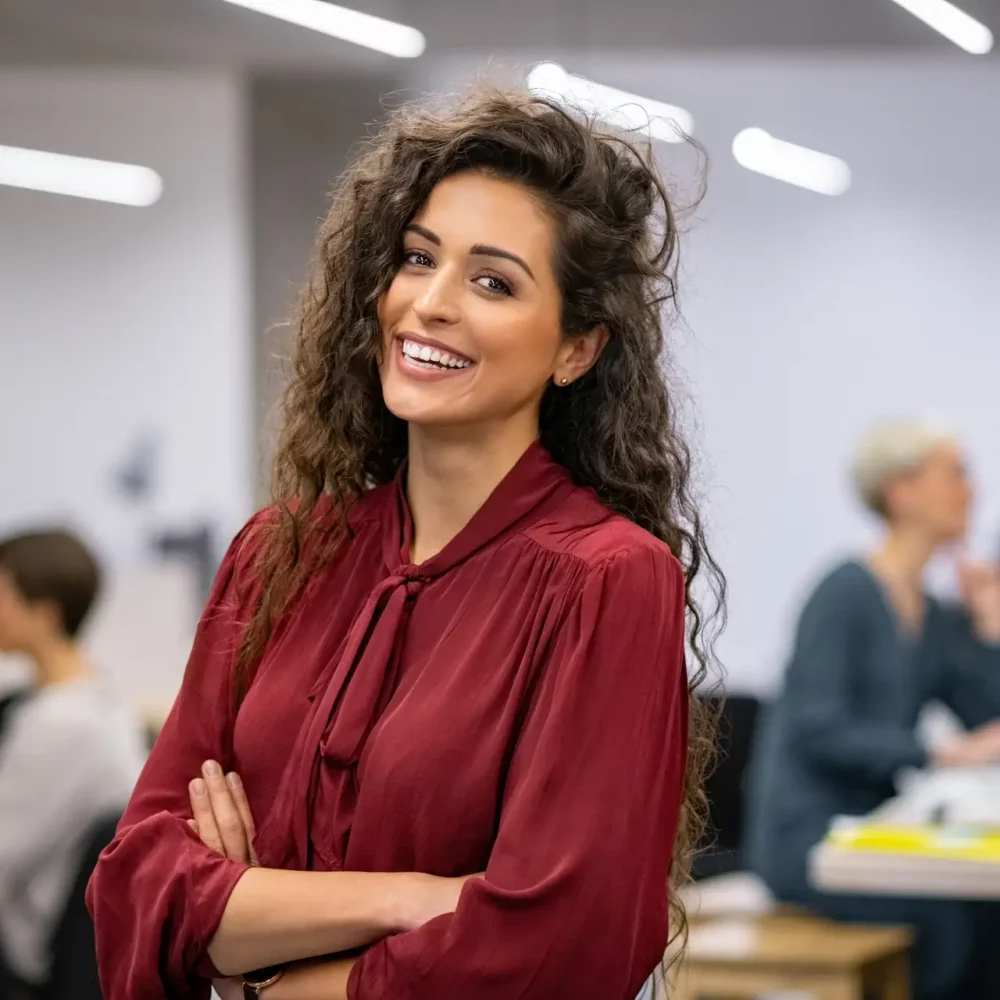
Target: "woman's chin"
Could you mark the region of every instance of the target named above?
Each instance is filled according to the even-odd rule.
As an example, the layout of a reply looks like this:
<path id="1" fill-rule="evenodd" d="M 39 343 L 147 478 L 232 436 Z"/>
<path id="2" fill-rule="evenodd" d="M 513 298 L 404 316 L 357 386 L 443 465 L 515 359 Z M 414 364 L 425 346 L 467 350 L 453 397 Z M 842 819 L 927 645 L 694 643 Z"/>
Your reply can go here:
<path id="1" fill-rule="evenodd" d="M 385 400 L 388 410 L 396 417 L 414 427 L 428 426 L 438 428 L 461 422 L 455 407 L 432 401 L 409 398 L 392 398 L 387 395 Z"/>

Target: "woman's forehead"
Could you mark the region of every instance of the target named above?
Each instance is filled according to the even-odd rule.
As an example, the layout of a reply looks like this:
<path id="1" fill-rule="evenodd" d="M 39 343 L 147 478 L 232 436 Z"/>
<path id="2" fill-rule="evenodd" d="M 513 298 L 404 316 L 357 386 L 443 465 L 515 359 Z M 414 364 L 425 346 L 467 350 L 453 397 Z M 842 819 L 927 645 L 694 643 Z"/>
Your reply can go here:
<path id="1" fill-rule="evenodd" d="M 552 239 L 552 226 L 549 218 L 533 193 L 515 181 L 469 172 L 447 177 L 436 185 L 414 220 L 434 232 L 442 241 L 468 244 L 485 243 L 497 245 L 523 256 L 527 253 L 547 255 Z"/>

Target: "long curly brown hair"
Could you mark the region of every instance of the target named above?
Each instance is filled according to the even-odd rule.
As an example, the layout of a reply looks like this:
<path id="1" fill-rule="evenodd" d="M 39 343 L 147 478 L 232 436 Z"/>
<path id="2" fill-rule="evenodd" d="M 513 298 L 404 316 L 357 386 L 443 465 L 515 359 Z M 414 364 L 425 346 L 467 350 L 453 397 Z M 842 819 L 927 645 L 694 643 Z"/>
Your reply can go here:
<path id="1" fill-rule="evenodd" d="M 547 207 L 556 233 L 555 270 L 561 289 L 562 327 L 569 337 L 605 324 L 611 338 L 593 369 L 568 388 L 548 391 L 541 404 L 540 441 L 578 484 L 593 488 L 604 503 L 668 544 L 686 570 L 691 703 L 690 740 L 683 813 L 676 841 L 671 890 L 684 879 L 707 812 L 702 783 L 714 743 L 712 719 L 694 691 L 705 679 L 712 659 L 708 620 L 722 621 L 724 579 L 708 551 L 701 518 L 691 487 L 691 456 L 678 428 L 677 407 L 664 366 L 664 327 L 675 310 L 678 217 L 648 146 L 547 100 L 521 92 L 478 91 L 444 113 L 412 106 L 395 111 L 340 180 L 318 238 L 313 272 L 299 305 L 294 361 L 283 405 L 283 428 L 275 462 L 273 490 L 277 516 L 265 523 L 260 562 L 263 596 L 245 634 L 239 658 L 238 698 L 274 626 L 315 570 L 347 536 L 347 511 L 362 493 L 393 478 L 407 451 L 406 425 L 385 407 L 377 368 L 382 344 L 376 306 L 400 267 L 404 230 L 441 179 L 460 171 L 480 171 L 525 185 Z M 687 923 L 676 892 L 671 891 L 672 935 L 683 934 Z M 712 597 L 713 614 L 703 615 L 692 584 L 705 577 L 698 590 Z M 315 516 L 319 504 L 333 516 Z"/>

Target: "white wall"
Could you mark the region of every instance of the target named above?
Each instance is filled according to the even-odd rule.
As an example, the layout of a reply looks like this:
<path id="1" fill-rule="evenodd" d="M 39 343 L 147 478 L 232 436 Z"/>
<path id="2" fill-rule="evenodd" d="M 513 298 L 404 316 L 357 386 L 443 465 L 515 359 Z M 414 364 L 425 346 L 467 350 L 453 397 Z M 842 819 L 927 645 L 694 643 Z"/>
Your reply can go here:
<path id="1" fill-rule="evenodd" d="M 83 528 L 114 566 L 113 594 L 128 591 L 127 574 L 139 571 L 145 527 L 209 519 L 229 536 L 252 507 L 252 365 L 245 103 L 243 83 L 223 76 L 161 73 L 4 71 L 0 76 L 0 143 L 144 164 L 158 170 L 165 184 L 162 200 L 151 208 L 137 209 L 0 187 L 0 532 L 41 521 L 67 519 Z M 162 445 L 156 501 L 139 512 L 124 505 L 112 488 L 112 472 L 137 434 L 153 431 Z M 170 691 L 182 663 L 159 642 L 151 642 L 144 663 L 110 663 L 115 670 L 143 669 L 151 692 Z M 94 636 L 100 648 L 115 648 L 115 641 Z M 108 607 L 104 618 L 114 620 L 120 609 Z M 183 629 L 191 627 L 189 610 L 183 610 Z"/>
<path id="2" fill-rule="evenodd" d="M 64 513 L 79 519 L 107 548 L 129 551 L 133 527 L 110 489 L 110 474 L 136 434 L 149 428 L 163 441 L 161 491 L 153 515 L 170 519 L 208 515 L 231 527 L 246 513 L 250 477 L 249 382 L 251 371 L 243 97 L 239 83 L 222 77 L 108 73 L 4 73 L 0 78 L 0 142 L 149 165 L 164 177 L 162 201 L 147 209 L 137 209 L 0 187 L 0 469 L 0 524 Z"/>
<path id="3" fill-rule="evenodd" d="M 845 484 L 845 462 L 864 427 L 886 415 L 936 413 L 948 418 L 968 442 L 982 494 L 973 547 L 992 556 L 1000 549 L 1000 337 L 997 325 L 997 277 L 1000 272 L 1000 134 L 997 124 L 1000 64 L 961 56 L 913 59 L 831 56 L 797 59 L 782 55 L 659 58 L 590 53 L 562 60 L 568 69 L 621 88 L 679 104 L 695 114 L 695 133 L 711 159 L 708 192 L 685 246 L 681 291 L 688 330 L 676 335 L 675 357 L 688 378 L 700 432 L 714 541 L 731 586 L 730 627 L 719 648 L 733 688 L 767 690 L 778 680 L 803 590 L 831 561 L 866 544 L 871 530 Z M 855 186 L 844 198 L 825 198 L 748 173 L 733 162 L 731 137 L 748 125 L 845 157 L 854 169 Z M 429 66 L 417 85 L 434 90 L 451 88 L 484 60 L 473 57 Z M 691 157 L 663 144 L 662 163 L 687 173 Z"/>

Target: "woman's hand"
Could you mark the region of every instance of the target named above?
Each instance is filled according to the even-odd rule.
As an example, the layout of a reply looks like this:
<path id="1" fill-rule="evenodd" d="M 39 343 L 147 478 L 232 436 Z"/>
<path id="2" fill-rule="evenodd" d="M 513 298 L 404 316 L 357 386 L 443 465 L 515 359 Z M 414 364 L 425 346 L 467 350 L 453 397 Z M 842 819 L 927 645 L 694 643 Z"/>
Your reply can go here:
<path id="1" fill-rule="evenodd" d="M 947 743 L 934 754 L 934 764 L 945 767 L 967 767 L 982 766 L 1000 763 L 1000 720 L 986 724 Z"/>
<path id="2" fill-rule="evenodd" d="M 254 824 L 246 794 L 238 775 L 234 772 L 224 776 L 221 768 L 216 761 L 206 761 L 202 767 L 202 776 L 193 780 L 188 787 L 193 819 L 188 820 L 189 824 L 205 845 L 224 856 L 256 866 L 260 863 L 253 848 Z M 222 1000 L 243 1000 L 242 977 L 213 980 L 213 988 Z"/>
<path id="3" fill-rule="evenodd" d="M 260 865 L 253 846 L 255 827 L 249 804 L 239 776 L 235 772 L 225 775 L 217 762 L 209 760 L 202 765 L 202 777 L 194 779 L 188 787 L 193 819 L 187 821 L 205 845 L 225 857 L 256 866 Z"/>
<path id="4" fill-rule="evenodd" d="M 959 580 L 963 598 L 969 610 L 977 636 L 984 642 L 993 643 L 1000 643 L 1000 566 L 987 563 L 964 562 L 958 567 Z"/>

